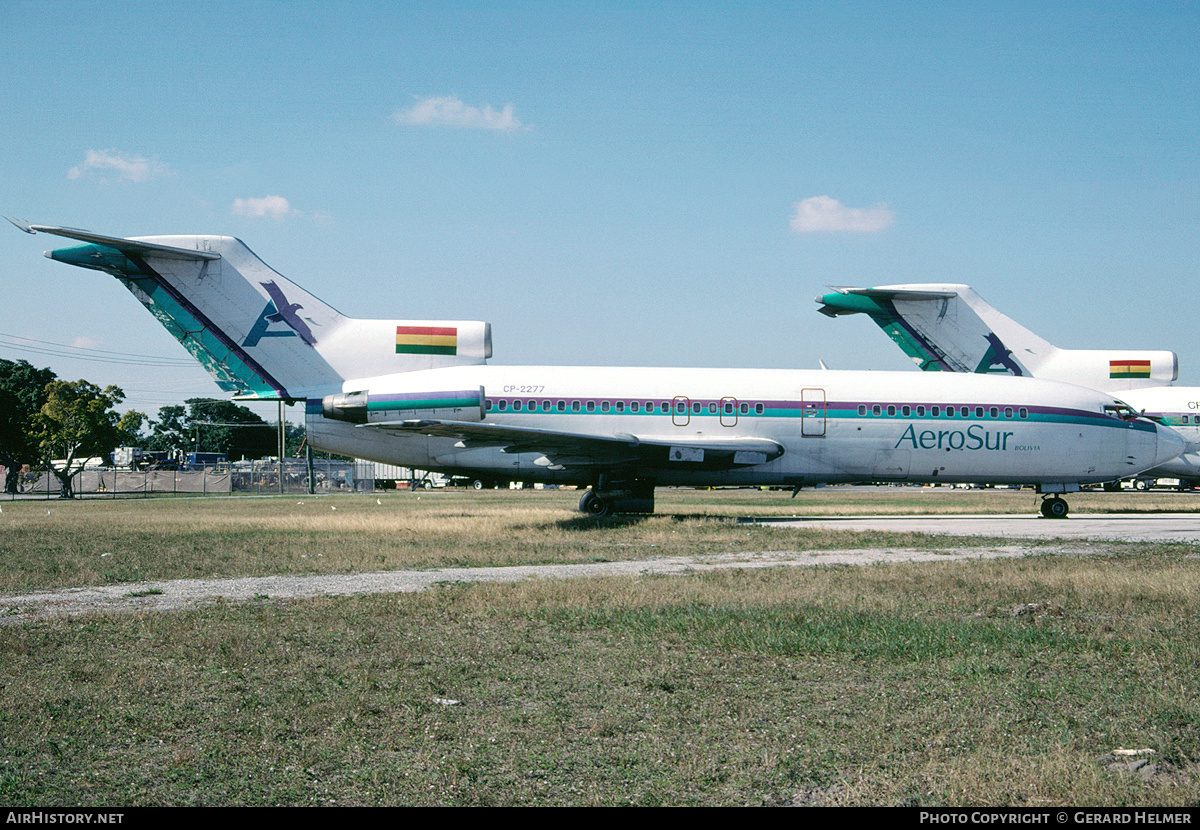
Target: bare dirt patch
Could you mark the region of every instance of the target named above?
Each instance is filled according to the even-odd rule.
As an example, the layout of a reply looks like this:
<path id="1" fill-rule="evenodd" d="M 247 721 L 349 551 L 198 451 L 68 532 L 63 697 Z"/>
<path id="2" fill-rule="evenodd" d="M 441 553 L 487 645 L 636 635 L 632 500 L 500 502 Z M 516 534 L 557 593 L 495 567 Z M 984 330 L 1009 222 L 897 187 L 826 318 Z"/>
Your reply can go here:
<path id="1" fill-rule="evenodd" d="M 17 623 L 36 618 L 94 612 L 170 611 L 212 603 L 414 592 L 445 583 L 488 582 L 516 582 L 535 579 L 559 579 L 676 574 L 724 569 L 750 569 L 787 566 L 848 565 L 926 561 L 1009 558 L 1035 554 L 1096 554 L 1102 546 L 1093 544 L 1052 547 L 1014 544 L 950 549 L 871 549 L 741 552 L 579 564 L 401 570 L 350 574 L 281 575 L 250 577 L 165 580 L 42 591 L 0 597 L 0 623 Z"/>

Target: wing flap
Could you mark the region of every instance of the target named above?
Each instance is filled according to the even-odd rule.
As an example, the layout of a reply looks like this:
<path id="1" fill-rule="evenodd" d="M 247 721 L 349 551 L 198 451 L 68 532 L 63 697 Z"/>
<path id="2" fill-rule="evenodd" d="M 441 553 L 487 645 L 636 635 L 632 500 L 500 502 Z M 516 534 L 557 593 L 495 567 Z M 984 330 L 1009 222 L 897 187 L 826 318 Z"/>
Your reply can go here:
<path id="1" fill-rule="evenodd" d="M 464 448 L 495 447 L 506 453 L 540 453 L 555 465 L 566 467 L 604 467 L 634 464 L 658 468 L 694 465 L 709 469 L 728 469 L 766 463 L 784 454 L 784 447 L 771 439 L 751 437 L 716 438 L 695 435 L 684 438 L 657 436 L 636 436 L 622 433 L 609 435 L 574 433 L 494 424 L 436 420 L 403 420 L 365 424 L 359 428 L 376 428 L 456 439 Z"/>

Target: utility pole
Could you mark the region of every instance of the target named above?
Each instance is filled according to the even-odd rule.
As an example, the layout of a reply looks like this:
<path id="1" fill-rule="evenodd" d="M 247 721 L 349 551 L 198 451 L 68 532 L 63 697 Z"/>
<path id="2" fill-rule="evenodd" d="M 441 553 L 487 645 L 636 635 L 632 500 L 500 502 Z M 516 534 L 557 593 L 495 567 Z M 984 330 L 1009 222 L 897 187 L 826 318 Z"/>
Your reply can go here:
<path id="1" fill-rule="evenodd" d="M 278 468 L 279 490 L 280 494 L 285 493 L 284 481 L 285 431 L 284 408 L 284 402 L 281 398 L 278 403 Z"/>

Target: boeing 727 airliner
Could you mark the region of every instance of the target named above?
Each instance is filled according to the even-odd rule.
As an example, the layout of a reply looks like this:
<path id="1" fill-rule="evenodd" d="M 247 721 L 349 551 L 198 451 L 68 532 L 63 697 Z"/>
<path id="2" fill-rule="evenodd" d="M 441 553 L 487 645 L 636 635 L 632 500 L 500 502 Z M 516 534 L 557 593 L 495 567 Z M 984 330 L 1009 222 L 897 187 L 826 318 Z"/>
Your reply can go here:
<path id="1" fill-rule="evenodd" d="M 956 284 L 911 284 L 861 288 L 842 288 L 818 298 L 821 312 L 831 317 L 864 312 L 923 370 L 1024 376 L 1075 383 L 1118 395 L 1138 412 L 1176 430 L 1188 445 L 1185 453 L 1146 472 L 1143 481 L 1156 477 L 1177 478 L 1193 484 L 1200 480 L 1200 388 L 1173 386 L 1178 374 L 1178 361 L 1175 352 L 1122 349 L 1096 350 L 1063 349 L 1054 346 L 989 305 L 971 286 Z"/>
<path id="2" fill-rule="evenodd" d="M 27 232 L 49 233 L 85 243 L 46 252 L 51 259 L 109 273 L 119 279 L 210 372 L 221 388 L 243 398 L 305 402 L 308 442 L 326 451 L 422 469 L 491 479 L 590 485 L 579 504 L 586 513 L 652 512 L 656 485 L 810 485 L 856 481 L 1013 483 L 1035 485 L 1044 495 L 1043 514 L 1064 517 L 1068 507 L 1060 495 L 1088 484 L 1132 475 L 1180 454 L 1184 443 L 1174 432 L 1137 415 L 1112 395 L 1071 385 L 1034 379 L 876 372 L 520 366 L 486 365 L 493 349 L 487 322 L 349 319 L 267 266 L 238 239 L 219 236 L 110 237 L 68 228 L 14 223 Z"/>

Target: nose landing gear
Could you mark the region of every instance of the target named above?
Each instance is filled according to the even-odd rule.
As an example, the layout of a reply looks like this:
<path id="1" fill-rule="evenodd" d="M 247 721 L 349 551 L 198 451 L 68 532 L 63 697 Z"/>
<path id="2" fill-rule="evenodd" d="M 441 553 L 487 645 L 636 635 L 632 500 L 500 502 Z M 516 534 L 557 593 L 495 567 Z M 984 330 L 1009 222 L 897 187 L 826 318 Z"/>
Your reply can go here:
<path id="1" fill-rule="evenodd" d="M 1057 494 L 1052 494 L 1043 497 L 1040 509 L 1041 515 L 1046 518 L 1061 519 L 1067 517 L 1069 510 L 1067 502 Z"/>

